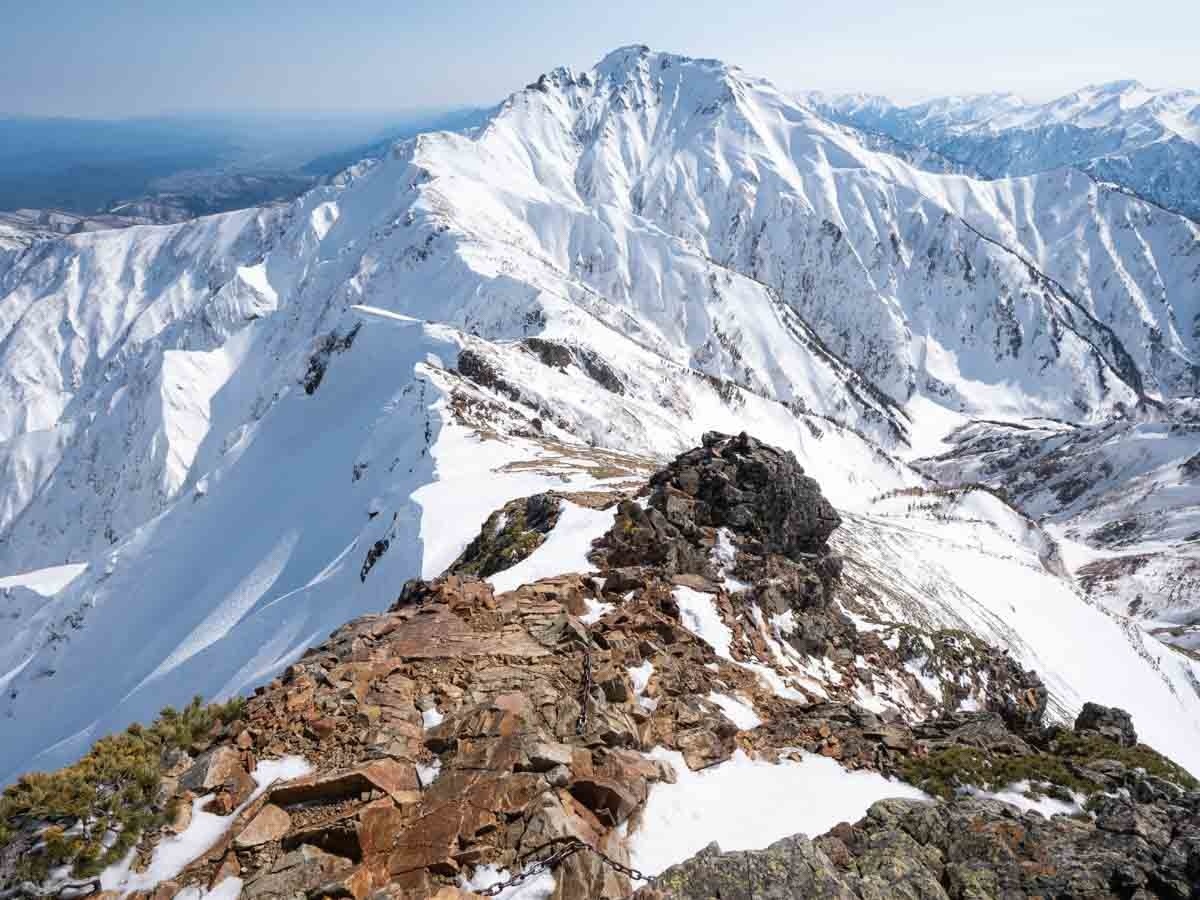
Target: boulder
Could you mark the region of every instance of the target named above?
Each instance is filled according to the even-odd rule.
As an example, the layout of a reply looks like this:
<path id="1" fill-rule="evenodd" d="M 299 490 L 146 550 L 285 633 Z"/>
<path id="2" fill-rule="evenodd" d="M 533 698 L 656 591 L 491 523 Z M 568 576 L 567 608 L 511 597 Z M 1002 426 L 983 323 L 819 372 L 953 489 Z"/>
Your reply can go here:
<path id="1" fill-rule="evenodd" d="M 735 437 L 714 432 L 705 433 L 702 447 L 684 454 L 651 479 L 655 489 L 649 504 L 662 511 L 671 505 L 669 498 L 675 490 L 694 500 L 694 520 L 700 525 L 728 528 L 756 541 L 762 553 L 778 553 L 791 558 L 820 553 L 841 521 L 835 509 L 823 495 L 817 482 L 806 475 L 793 453 L 768 446 L 743 433 Z"/>
<path id="2" fill-rule="evenodd" d="M 234 808 L 244 802 L 256 788 L 256 783 L 242 765 L 241 754 L 233 747 L 222 745 L 204 753 L 196 761 L 180 778 L 179 786 L 198 795 L 212 793 L 225 794 Z"/>
<path id="3" fill-rule="evenodd" d="M 1075 721 L 1074 730 L 1081 734 L 1093 733 L 1109 739 L 1123 747 L 1134 747 L 1139 741 L 1129 713 L 1119 708 L 1107 707 L 1091 702 L 1086 702 Z"/>
<path id="4" fill-rule="evenodd" d="M 259 898 L 290 897 L 303 894 L 332 880 L 340 873 L 347 873 L 354 867 L 351 861 L 309 845 L 302 845 L 296 849 L 280 857 L 269 871 L 254 878 L 245 885 L 241 893 L 242 900 L 255 900 Z"/>
<path id="5" fill-rule="evenodd" d="M 685 862 L 671 867 L 634 895 L 634 900 L 707 900 L 717 897 L 727 900 L 787 900 L 791 898 L 828 898 L 832 900 L 852 900 L 860 895 L 850 889 L 831 860 L 807 838 L 801 835 L 785 838 L 762 850 L 723 853 L 715 842 Z"/>
<path id="6" fill-rule="evenodd" d="M 416 803 L 420 798 L 420 788 L 414 764 L 391 759 L 379 759 L 350 770 L 310 776 L 291 781 L 274 788 L 270 794 L 272 802 L 280 806 L 289 806 L 302 803 L 331 802 L 379 791 L 385 793 L 398 803 Z"/>

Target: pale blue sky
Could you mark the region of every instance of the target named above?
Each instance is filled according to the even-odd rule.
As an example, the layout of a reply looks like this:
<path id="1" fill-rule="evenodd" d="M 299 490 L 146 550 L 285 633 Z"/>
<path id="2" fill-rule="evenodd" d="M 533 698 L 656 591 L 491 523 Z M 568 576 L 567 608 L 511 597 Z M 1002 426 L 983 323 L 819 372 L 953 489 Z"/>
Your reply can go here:
<path id="1" fill-rule="evenodd" d="M 1200 88 L 1200 4 L 1192 0 L 1071 0 L 1049 8 L 1029 0 L 976 3 L 890 3 L 885 0 L 694 0 L 675 4 L 622 0 L 585 4 L 567 0 L 427 3 L 374 0 L 70 0 L 0 0 L 0 113 L 100 116 L 142 115 L 167 111 L 257 109 L 375 110 L 494 102 L 557 64 L 586 68 L 614 47 L 637 42 L 686 54 L 720 57 L 793 89 L 866 90 L 909 100 L 936 94 L 1009 89 L 1042 99 L 1090 82 L 1135 78 L 1153 86 Z"/>

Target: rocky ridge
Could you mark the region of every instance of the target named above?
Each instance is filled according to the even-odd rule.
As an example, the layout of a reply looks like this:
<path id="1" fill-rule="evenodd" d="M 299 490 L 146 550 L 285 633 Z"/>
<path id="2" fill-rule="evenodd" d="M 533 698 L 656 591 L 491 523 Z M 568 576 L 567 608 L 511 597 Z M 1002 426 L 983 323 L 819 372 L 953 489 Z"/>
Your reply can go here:
<path id="1" fill-rule="evenodd" d="M 171 878 L 139 893 L 167 900 L 186 890 L 239 890 L 244 897 L 450 898 L 484 889 L 479 873 L 528 873 L 554 898 L 622 898 L 640 888 L 631 852 L 651 792 L 683 774 L 652 748 L 678 752 L 689 770 L 704 771 L 745 753 L 768 761 L 826 756 L 846 766 L 901 777 L 943 800 L 879 802 L 858 824 L 732 856 L 712 849 L 640 887 L 642 897 L 833 896 L 1013 897 L 1038 895 L 1190 897 L 1200 882 L 1200 797 L 1190 776 L 1138 742 L 1127 714 L 1089 705 L 1071 730 L 1043 725 L 1047 694 L 1036 675 L 967 634 L 860 628 L 842 609 L 840 563 L 827 544 L 840 518 L 792 455 L 747 437 L 713 434 L 652 477 L 636 496 L 611 496 L 612 525 L 593 547 L 594 574 L 565 573 L 498 594 L 488 581 L 456 573 L 407 583 L 389 612 L 352 620 L 250 698 L 237 717 L 165 759 L 159 797 L 175 819 L 142 839 L 138 858 L 146 862 L 162 836 L 186 831 L 197 796 L 231 822 L 214 844 Z M 489 518 L 477 543 L 451 569 L 513 562 L 537 550 L 518 538 L 554 517 L 555 497 L 530 498 Z M 1021 779 L 1033 795 L 1088 800 L 1089 811 L 1046 819 L 964 791 L 1000 790 Z M 293 756 L 307 760 L 311 774 L 256 789 L 251 773 L 265 760 Z M 910 707 L 876 714 L 861 702 L 886 686 L 911 685 Z M 772 668 L 782 658 L 808 660 L 816 678 L 783 680 Z M 506 555 L 489 552 L 515 512 L 524 523 Z M 737 697 L 760 724 L 735 723 L 720 699 Z M 38 822 L 5 823 L 37 853 Z M 915 688 L 943 668 L 941 703 Z M 40 894 L 6 871 L 6 894 Z M 727 892 L 735 871 L 742 893 Z"/>

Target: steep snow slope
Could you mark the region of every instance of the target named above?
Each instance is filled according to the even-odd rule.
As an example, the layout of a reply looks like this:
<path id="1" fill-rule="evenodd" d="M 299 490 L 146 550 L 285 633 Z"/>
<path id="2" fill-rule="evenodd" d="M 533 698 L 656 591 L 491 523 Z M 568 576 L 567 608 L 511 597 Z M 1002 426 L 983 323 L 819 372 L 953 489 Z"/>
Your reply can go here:
<path id="1" fill-rule="evenodd" d="M 1194 401 L 1178 401 L 1166 407 L 1140 407 L 1125 418 L 1099 425 L 1075 427 L 1062 423 L 1038 422 L 1010 423 L 976 422 L 954 431 L 951 448 L 939 456 L 916 462 L 917 468 L 944 483 L 983 482 L 999 489 L 1019 507 L 1044 523 L 1063 544 L 1063 557 L 1090 595 L 1115 611 L 1139 618 L 1173 644 L 1195 648 L 1200 624 L 1200 414 Z"/>
<path id="2" fill-rule="evenodd" d="M 997 520 L 943 508 L 936 514 L 918 508 L 903 514 L 852 513 L 834 543 L 845 556 L 848 589 L 872 621 L 913 621 L 926 627 L 963 629 L 1007 650 L 1024 665 L 1040 673 L 1050 693 L 1050 718 L 1070 722 L 1087 698 L 1132 709 L 1145 726 L 1144 739 L 1194 771 L 1200 764 L 1200 662 L 1177 654 L 1121 616 L 1089 603 L 1069 581 L 1050 572 L 1035 547 L 1006 535 L 1007 514 Z"/>
<path id="3" fill-rule="evenodd" d="M 15 586 L 3 599 L 7 628 L 0 649 L 1 776 L 73 757 L 95 735 L 195 694 L 228 695 L 266 678 L 343 620 L 390 603 L 407 577 L 440 572 L 503 501 L 543 490 L 628 482 L 648 464 L 696 443 L 704 429 L 743 430 L 794 450 L 839 506 L 862 510 L 872 497 L 926 482 L 887 451 L 912 442 L 927 411 L 1092 420 L 1136 399 L 1143 376 L 1164 384 L 1176 369 L 1125 349 L 1153 326 L 1137 316 L 1108 326 L 1083 309 L 1098 302 L 1089 283 L 1076 296 L 991 236 L 1007 233 L 1006 206 L 960 177 L 939 179 L 864 147 L 764 83 L 717 63 L 625 48 L 586 74 L 557 70 L 509 99 L 478 133 L 425 135 L 280 209 L 250 210 L 172 226 L 75 235 L 14 251 L 0 289 L 0 576 L 86 562 L 88 569 L 49 597 Z M 1164 216 L 1153 271 L 1128 263 L 1134 283 L 1167 285 L 1159 307 L 1176 308 L 1187 223 Z M 1086 197 L 1033 182 L 1008 189 L 1042 211 L 1075 209 Z M 1064 709 L 1084 693 L 1064 675 Z M 1004 531 L 1017 556 L 1029 552 L 1021 534 Z M 1145 691 L 1170 691 L 1174 683 L 1146 677 Z M 1103 218 L 1080 216 L 1078 228 L 1099 229 Z"/>
<path id="4" fill-rule="evenodd" d="M 1030 104 L 1011 94 L 939 98 L 905 107 L 878 96 L 805 94 L 800 99 L 831 118 L 912 144 L 929 148 L 989 178 L 1030 174 L 1067 166 L 1078 166 L 1099 180 L 1114 182 L 1160 205 L 1198 219 L 1200 211 L 1200 93 L 1194 91 L 1150 89 L 1136 81 L 1128 80 L 1086 87 L 1042 104 Z"/>

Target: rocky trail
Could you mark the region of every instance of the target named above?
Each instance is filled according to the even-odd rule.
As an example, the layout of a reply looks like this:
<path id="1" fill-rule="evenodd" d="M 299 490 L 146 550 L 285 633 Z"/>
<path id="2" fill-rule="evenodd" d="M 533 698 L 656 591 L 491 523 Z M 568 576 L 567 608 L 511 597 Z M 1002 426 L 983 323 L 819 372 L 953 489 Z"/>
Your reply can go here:
<path id="1" fill-rule="evenodd" d="M 352 620 L 184 747 L 162 752 L 148 803 L 160 813 L 122 860 L 97 872 L 71 851 L 71 836 L 108 826 L 99 814 L 49 820 L 28 810 L 55 805 L 43 782 L 26 777 L 6 793 L 0 859 L 0 897 L 198 898 L 508 898 L 995 897 L 1200 897 L 1200 794 L 1189 774 L 1139 742 L 1128 714 L 1089 703 L 1072 729 L 1044 724 L 1048 692 L 1035 674 L 966 632 L 869 623 L 845 614 L 843 562 L 828 543 L 842 519 L 791 455 L 748 438 L 711 434 L 632 493 L 543 494 L 506 504 L 442 577 L 407 582 L 389 611 Z M 566 572 L 500 591 L 487 579 L 537 556 L 581 502 L 613 519 L 590 551 L 591 572 Z M 53 852 L 59 865 L 32 882 L 28 862 Z M 709 841 L 738 831 L 749 844 L 724 850 Z M 875 696 L 891 697 L 893 708 L 871 712 Z"/>

